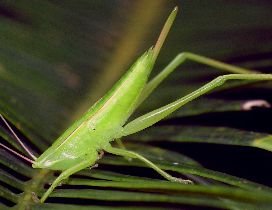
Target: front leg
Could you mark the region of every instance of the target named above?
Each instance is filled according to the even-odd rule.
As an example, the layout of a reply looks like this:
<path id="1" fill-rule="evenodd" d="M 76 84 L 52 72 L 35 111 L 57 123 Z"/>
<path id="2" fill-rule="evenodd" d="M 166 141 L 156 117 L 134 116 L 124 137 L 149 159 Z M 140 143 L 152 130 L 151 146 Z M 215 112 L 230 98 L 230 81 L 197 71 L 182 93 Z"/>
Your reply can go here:
<path id="1" fill-rule="evenodd" d="M 40 201 L 41 203 L 45 203 L 44 202 L 47 198 L 52 192 L 63 180 L 67 178 L 71 175 L 81 170 L 90 166 L 91 161 L 87 159 L 78 164 L 62 172 L 52 184 L 48 190 L 45 193 L 42 197 Z"/>

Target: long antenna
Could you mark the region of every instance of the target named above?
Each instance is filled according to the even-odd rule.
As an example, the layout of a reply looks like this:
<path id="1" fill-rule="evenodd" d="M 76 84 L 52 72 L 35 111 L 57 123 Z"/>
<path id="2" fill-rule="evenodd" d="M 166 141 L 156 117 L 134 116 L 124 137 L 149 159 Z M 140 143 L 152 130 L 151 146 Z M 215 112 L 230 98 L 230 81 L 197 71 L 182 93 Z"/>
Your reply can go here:
<path id="1" fill-rule="evenodd" d="M 176 16 L 178 11 L 178 7 L 176 6 L 172 11 L 165 23 L 161 32 L 154 48 L 153 61 L 154 63 L 156 59 L 165 40 L 172 25 Z"/>
<path id="2" fill-rule="evenodd" d="M 9 124 L 2 115 L 1 113 L 0 116 L 0 117 L 8 128 L 18 142 L 21 146 L 28 154 L 33 160 L 36 160 L 37 158 L 24 144 L 16 134 L 13 130 Z M 14 154 L 18 153 L 10 149 L 7 150 L 12 151 L 13 151 Z M 5 148 L 7 147 L 2 145 L 0 146 L 3 146 Z M 26 158 L 25 156 L 24 160 Z M 23 155 L 18 155 L 21 156 Z"/>
<path id="3" fill-rule="evenodd" d="M 31 163 L 32 165 L 34 162 L 34 161 L 28 158 L 13 150 L 1 143 L 0 142 L 0 147 L 2 147 L 16 155 L 25 160 Z"/>

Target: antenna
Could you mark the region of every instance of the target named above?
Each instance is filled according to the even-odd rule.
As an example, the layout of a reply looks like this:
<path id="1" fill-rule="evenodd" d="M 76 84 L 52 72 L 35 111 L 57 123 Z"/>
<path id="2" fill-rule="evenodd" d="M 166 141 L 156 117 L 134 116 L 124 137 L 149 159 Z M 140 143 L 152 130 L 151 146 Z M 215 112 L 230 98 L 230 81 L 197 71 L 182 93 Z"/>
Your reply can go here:
<path id="1" fill-rule="evenodd" d="M 32 165 L 34 162 L 34 161 L 28 158 L 13 150 L 6 146 L 1 143 L 0 142 L 0 147 L 2 147 L 14 154 L 27 161 L 31 163 Z"/>
<path id="2" fill-rule="evenodd" d="M 9 124 L 5 119 L 1 113 L 0 116 L 0 117 L 8 128 L 13 135 L 17 141 L 21 146 L 28 154 L 33 160 L 36 160 L 37 158 L 24 144 L 16 134 L 13 130 Z M 17 155 L 28 161 L 30 160 L 31 163 L 33 163 L 33 161 L 25 157 L 2 144 L 0 144 L 0 146 L 1 146 Z"/>

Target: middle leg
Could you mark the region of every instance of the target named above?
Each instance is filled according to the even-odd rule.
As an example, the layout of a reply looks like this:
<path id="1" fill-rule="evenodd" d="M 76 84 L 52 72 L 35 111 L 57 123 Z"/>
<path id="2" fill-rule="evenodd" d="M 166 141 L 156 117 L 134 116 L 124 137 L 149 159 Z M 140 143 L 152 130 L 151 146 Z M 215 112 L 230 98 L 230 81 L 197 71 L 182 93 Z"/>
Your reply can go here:
<path id="1" fill-rule="evenodd" d="M 142 161 L 148 165 L 148 166 L 156 171 L 165 178 L 170 181 L 177 182 L 179 182 L 183 184 L 191 184 L 194 183 L 190 180 L 185 180 L 180 178 L 174 177 L 169 174 L 161 169 L 149 160 L 144 157 L 141 155 L 135 152 L 130 151 L 123 149 L 115 148 L 111 146 L 107 146 L 104 150 L 109 153 L 125 157 L 126 158 L 136 158 Z"/>

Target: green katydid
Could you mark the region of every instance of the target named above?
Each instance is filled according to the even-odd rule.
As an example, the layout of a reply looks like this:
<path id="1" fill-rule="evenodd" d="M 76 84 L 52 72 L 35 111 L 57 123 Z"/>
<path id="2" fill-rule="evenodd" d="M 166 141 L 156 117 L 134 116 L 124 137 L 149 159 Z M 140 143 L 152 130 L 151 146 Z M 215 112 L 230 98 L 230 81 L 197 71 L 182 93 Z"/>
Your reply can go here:
<path id="1" fill-rule="evenodd" d="M 161 120 L 185 104 L 191 101 L 221 85 L 228 80 L 272 80 L 272 74 L 261 74 L 257 72 L 228 64 L 205 57 L 187 52 L 179 54 L 165 69 L 150 81 L 147 80 L 164 41 L 172 25 L 178 10 L 176 7 L 169 16 L 163 28 L 156 45 L 145 52 L 132 66 L 128 71 L 113 87 L 108 93 L 97 102 L 78 120 L 63 133 L 40 157 L 36 158 L 20 141 L 1 114 L 0 115 L 13 134 L 33 160 L 22 157 L 31 162 L 33 168 L 44 168 L 63 171 L 52 184 L 39 201 L 44 202 L 54 189 L 65 179 L 71 175 L 83 169 L 94 165 L 104 151 L 116 155 L 122 156 L 128 158 L 136 158 L 144 162 L 168 180 L 185 184 L 191 184 L 192 181 L 174 177 L 162 170 L 153 163 L 141 155 L 123 148 L 116 148 L 111 146 L 110 142 L 114 140 L 118 140 L 122 137 L 138 132 L 152 125 Z M 153 91 L 163 80 L 181 64 L 187 59 L 219 69 L 233 73 L 224 75 L 218 77 L 191 93 L 169 104 L 150 112 L 127 123 L 128 119 L 135 110 Z M 16 153 L 2 144 L 0 145 L 12 152 Z"/>

